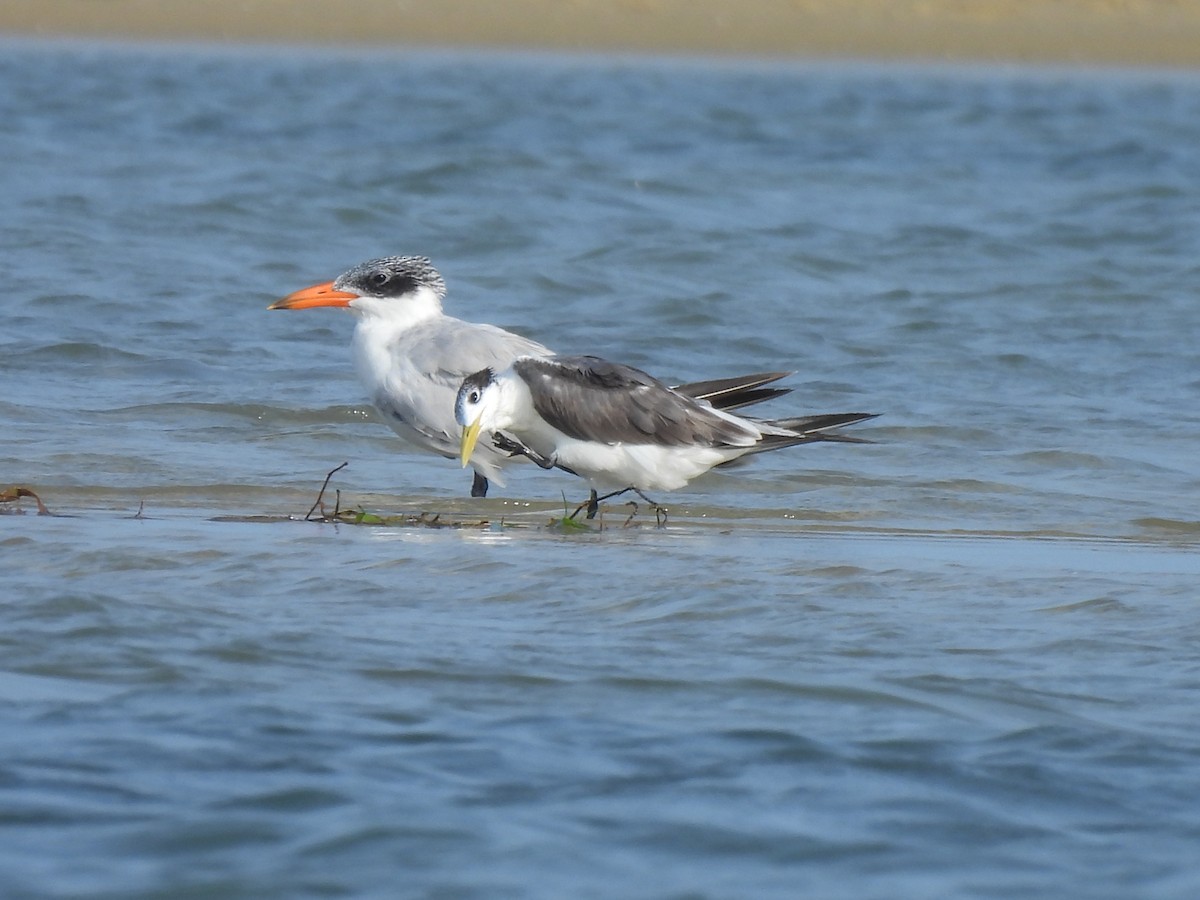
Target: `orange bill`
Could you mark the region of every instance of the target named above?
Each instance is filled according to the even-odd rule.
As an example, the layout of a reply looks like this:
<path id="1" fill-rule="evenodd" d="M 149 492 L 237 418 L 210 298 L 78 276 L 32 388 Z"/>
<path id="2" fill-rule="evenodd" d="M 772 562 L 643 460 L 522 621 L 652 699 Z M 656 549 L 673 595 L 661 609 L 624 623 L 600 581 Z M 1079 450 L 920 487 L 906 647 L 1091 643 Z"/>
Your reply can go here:
<path id="1" fill-rule="evenodd" d="M 348 307 L 351 300 L 355 299 L 358 295 L 343 291 L 335 290 L 332 281 L 313 285 L 295 292 L 269 306 L 268 309 L 304 309 L 318 307 Z"/>

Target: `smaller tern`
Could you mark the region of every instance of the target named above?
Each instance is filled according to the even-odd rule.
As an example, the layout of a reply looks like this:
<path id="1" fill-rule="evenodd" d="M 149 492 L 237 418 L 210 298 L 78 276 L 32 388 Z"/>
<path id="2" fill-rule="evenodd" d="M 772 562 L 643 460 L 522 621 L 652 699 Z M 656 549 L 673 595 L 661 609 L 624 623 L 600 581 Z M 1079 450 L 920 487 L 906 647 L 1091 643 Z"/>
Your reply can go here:
<path id="1" fill-rule="evenodd" d="M 592 356 L 526 357 L 517 358 L 506 370 L 486 368 L 465 378 L 455 401 L 455 418 L 461 427 L 460 458 L 464 467 L 472 463 L 481 433 L 493 434 L 489 444 L 507 447 L 547 468 L 560 468 L 586 479 L 592 488 L 587 517 L 594 518 L 599 500 L 632 490 L 646 499 L 644 491 L 675 491 L 716 466 L 726 465 L 746 455 L 819 441 L 864 442 L 830 431 L 875 417 L 871 413 L 848 413 L 766 420 L 744 418 L 673 389 L 641 370 Z"/>
<path id="2" fill-rule="evenodd" d="M 481 369 L 504 370 L 519 357 L 551 356 L 553 351 L 534 341 L 492 325 L 467 322 L 442 313 L 446 284 L 429 259 L 417 256 L 390 256 L 357 264 L 333 281 L 319 283 L 295 292 L 271 305 L 269 309 L 299 310 L 320 307 L 342 308 L 358 318 L 353 335 L 353 353 L 359 376 L 373 404 L 390 427 L 409 444 L 448 459 L 459 456 L 459 433 L 454 414 L 455 397 L 464 378 Z M 763 373 L 678 386 L 677 390 L 723 409 L 739 408 L 788 393 L 788 388 L 766 387 L 790 373 Z M 474 451 L 471 496 L 486 497 L 490 479 L 503 486 L 502 469 L 530 455 L 513 446 L 483 441 Z"/>

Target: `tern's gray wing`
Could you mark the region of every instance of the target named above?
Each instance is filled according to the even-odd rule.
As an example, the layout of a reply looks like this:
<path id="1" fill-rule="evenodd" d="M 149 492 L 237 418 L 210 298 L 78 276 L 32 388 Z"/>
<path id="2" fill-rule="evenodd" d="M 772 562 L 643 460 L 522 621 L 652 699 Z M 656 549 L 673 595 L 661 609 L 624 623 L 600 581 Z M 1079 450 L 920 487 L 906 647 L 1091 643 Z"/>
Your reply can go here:
<path id="1" fill-rule="evenodd" d="M 495 327 L 440 316 L 406 329 L 388 348 L 393 361 L 386 380 L 371 399 L 392 428 L 404 438 L 447 457 L 457 457 L 460 431 L 454 417 L 454 398 L 464 377 L 484 367 L 506 368 L 520 355 L 549 355 L 550 351 L 535 342 Z M 489 472 L 487 477 L 496 478 L 495 472 Z"/>
<path id="2" fill-rule="evenodd" d="M 508 367 L 519 356 L 549 356 L 551 351 L 539 343 L 491 325 L 471 323 L 447 317 L 432 321 L 429 327 L 416 326 L 406 336 L 403 350 L 411 366 L 426 377 L 438 382 L 444 382 L 456 391 L 466 376 L 485 368 L 500 370 Z"/>
<path id="3" fill-rule="evenodd" d="M 603 443 L 658 444 L 668 446 L 694 445 L 709 446 L 724 445 L 749 446 L 761 438 L 758 431 L 718 414 L 711 407 L 671 390 L 665 384 L 637 369 L 590 356 L 521 359 L 513 367 L 529 387 L 535 410 L 545 421 L 570 437 Z"/>

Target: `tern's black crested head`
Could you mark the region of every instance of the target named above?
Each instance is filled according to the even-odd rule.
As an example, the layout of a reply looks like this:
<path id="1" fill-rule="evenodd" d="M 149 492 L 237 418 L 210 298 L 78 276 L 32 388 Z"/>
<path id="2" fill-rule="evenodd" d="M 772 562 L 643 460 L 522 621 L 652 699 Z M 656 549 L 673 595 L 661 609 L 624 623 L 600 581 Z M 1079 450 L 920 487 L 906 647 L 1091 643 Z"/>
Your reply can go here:
<path id="1" fill-rule="evenodd" d="M 466 377 L 462 383 L 457 394 L 455 404 L 455 411 L 456 419 L 460 425 L 467 426 L 477 418 L 476 409 L 480 403 L 484 391 L 487 387 L 496 383 L 495 372 L 490 368 L 484 368 Z"/>
<path id="2" fill-rule="evenodd" d="M 469 396 L 473 391 L 477 394 L 490 385 L 496 383 L 496 379 L 494 371 L 489 367 L 478 371 L 466 377 L 463 382 L 461 392 Z"/>
<path id="3" fill-rule="evenodd" d="M 444 280 L 428 258 L 415 256 L 390 256 L 365 262 L 355 266 L 339 276 L 333 286 L 338 290 L 349 290 L 364 296 L 383 298 L 397 298 L 410 294 L 423 287 L 434 291 L 439 299 L 444 298 L 446 291 Z"/>

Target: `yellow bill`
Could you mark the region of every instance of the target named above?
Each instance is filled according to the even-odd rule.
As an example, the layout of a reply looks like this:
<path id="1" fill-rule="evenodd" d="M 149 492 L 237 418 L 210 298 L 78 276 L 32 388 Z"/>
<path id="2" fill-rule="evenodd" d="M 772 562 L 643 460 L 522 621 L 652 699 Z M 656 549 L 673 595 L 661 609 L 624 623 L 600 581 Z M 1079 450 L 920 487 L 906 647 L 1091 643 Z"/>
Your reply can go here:
<path id="1" fill-rule="evenodd" d="M 461 463 L 464 468 L 468 465 L 478 440 L 480 429 L 480 417 L 477 417 L 471 425 L 463 427 L 460 449 L 461 453 Z"/>

